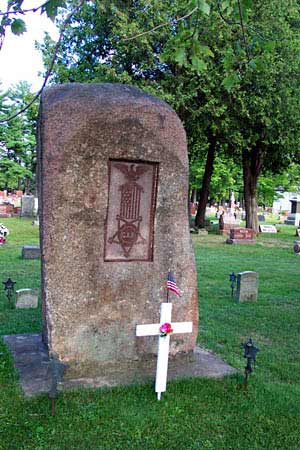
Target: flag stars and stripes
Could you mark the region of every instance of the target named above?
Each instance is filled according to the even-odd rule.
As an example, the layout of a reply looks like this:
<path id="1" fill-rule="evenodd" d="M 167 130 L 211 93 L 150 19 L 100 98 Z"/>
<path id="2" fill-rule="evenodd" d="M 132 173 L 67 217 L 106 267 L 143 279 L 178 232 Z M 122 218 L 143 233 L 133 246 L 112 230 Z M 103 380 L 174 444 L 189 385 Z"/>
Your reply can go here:
<path id="1" fill-rule="evenodd" d="M 181 291 L 177 285 L 174 277 L 171 271 L 168 272 L 167 283 L 167 290 L 170 291 L 174 292 L 177 296 L 181 297 L 183 295 L 183 291 Z"/>

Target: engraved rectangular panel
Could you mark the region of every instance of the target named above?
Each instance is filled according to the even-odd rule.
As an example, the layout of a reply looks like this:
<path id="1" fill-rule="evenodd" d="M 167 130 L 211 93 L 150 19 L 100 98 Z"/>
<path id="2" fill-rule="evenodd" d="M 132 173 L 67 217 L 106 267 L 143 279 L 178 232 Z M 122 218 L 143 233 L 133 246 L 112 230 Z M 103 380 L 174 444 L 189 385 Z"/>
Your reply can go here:
<path id="1" fill-rule="evenodd" d="M 105 236 L 105 261 L 152 261 L 153 257 L 154 221 L 155 210 L 158 172 L 158 163 L 130 161 L 109 160 L 109 169 L 108 206 L 107 212 Z"/>

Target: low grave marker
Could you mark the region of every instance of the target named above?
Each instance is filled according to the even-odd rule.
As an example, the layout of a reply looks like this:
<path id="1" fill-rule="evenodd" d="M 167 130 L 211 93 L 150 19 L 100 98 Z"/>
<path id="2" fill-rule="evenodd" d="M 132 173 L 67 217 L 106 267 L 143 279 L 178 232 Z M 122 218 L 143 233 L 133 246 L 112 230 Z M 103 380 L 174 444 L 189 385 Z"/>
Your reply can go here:
<path id="1" fill-rule="evenodd" d="M 22 258 L 25 259 L 39 259 L 41 255 L 40 248 L 39 246 L 24 245 L 22 248 Z"/>
<path id="2" fill-rule="evenodd" d="M 16 291 L 16 308 L 37 308 L 38 304 L 38 290 L 36 289 L 30 289 L 26 288 L 28 289 L 20 289 Z"/>
<path id="3" fill-rule="evenodd" d="M 245 228 L 239 227 L 241 228 L 235 228 L 230 230 L 230 236 L 226 241 L 227 244 L 237 244 L 235 243 L 244 244 L 251 244 L 256 242 L 254 239 L 255 231 L 249 228 Z"/>
<path id="4" fill-rule="evenodd" d="M 277 230 L 275 226 L 273 225 L 259 225 L 259 231 L 262 233 L 277 233 Z"/>

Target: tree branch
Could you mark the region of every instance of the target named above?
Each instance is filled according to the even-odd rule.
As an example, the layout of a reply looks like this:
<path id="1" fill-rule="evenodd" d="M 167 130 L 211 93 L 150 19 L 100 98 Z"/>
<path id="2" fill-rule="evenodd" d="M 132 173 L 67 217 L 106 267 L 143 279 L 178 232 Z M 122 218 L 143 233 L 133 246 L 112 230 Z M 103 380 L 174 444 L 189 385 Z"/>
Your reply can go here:
<path id="1" fill-rule="evenodd" d="M 175 24 L 178 22 L 183 20 L 189 17 L 193 14 L 198 10 L 198 6 L 197 5 L 194 9 L 185 15 L 183 16 L 168 22 L 158 25 L 151 29 L 147 31 L 142 32 L 136 35 L 123 39 L 124 42 L 128 41 L 133 40 L 141 36 L 152 33 L 153 32 L 160 28 L 168 25 Z"/>
<path id="2" fill-rule="evenodd" d="M 218 0 L 217 5 L 218 11 L 220 16 L 225 23 L 229 25 L 236 25 L 240 26 L 241 25 L 240 22 L 236 22 L 228 19 L 226 19 L 221 10 L 220 3 Z"/>
<path id="3" fill-rule="evenodd" d="M 5 12 L 1 12 L 0 10 L 0 16 L 18 15 L 24 15 L 29 12 L 33 12 L 34 13 L 41 9 L 43 5 L 39 5 L 41 6 L 35 8 L 24 10 L 21 9 L 16 11 L 14 10 L 8 10 Z"/>
<path id="4" fill-rule="evenodd" d="M 217 6 L 219 14 L 222 20 L 228 25 L 232 26 L 236 25 L 237 26 L 242 27 L 241 22 L 237 22 L 227 19 L 226 19 L 221 10 L 220 6 L 220 2 L 218 0 Z M 243 25 L 244 29 L 248 29 L 255 33 L 264 41 L 270 41 L 270 39 L 268 39 L 264 36 L 262 35 L 260 31 L 249 25 L 245 25 L 243 22 Z"/>
<path id="5" fill-rule="evenodd" d="M 41 88 L 40 89 L 30 102 L 17 112 L 7 118 L 1 119 L 0 123 L 5 123 L 13 119 L 28 110 L 32 104 L 36 101 L 43 91 L 51 74 L 57 55 L 64 33 L 70 21 L 74 15 L 78 12 L 85 2 L 87 0 L 80 0 L 78 4 L 74 8 L 67 16 L 61 28 L 59 38 L 54 48 L 53 55 L 48 68 Z"/>
<path id="6" fill-rule="evenodd" d="M 247 57 L 248 63 L 250 62 L 251 58 L 249 51 L 249 50 L 246 38 L 245 30 L 243 21 L 243 17 L 242 12 L 240 0 L 237 0 L 239 10 L 240 20 L 240 24 L 242 32 L 243 40 Z"/>

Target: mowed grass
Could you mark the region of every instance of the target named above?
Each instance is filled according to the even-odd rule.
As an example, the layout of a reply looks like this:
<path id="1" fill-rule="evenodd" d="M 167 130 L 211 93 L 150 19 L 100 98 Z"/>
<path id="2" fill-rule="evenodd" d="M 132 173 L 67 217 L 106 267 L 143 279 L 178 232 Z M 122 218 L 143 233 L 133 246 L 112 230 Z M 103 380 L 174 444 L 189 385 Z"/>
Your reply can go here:
<path id="1" fill-rule="evenodd" d="M 196 378 L 168 383 L 168 389 L 159 403 L 156 399 L 152 385 L 64 392 L 58 397 L 55 418 L 50 415 L 49 400 L 45 394 L 32 399 L 25 399 L 19 387 L 11 356 L 0 339 L 0 450 L 140 450 L 176 450 L 300 450 L 300 282 L 300 257 L 293 254 L 294 227 L 283 227 L 279 234 L 258 236 L 257 245 L 235 246 L 224 245 L 224 238 L 212 233 L 205 237 L 194 237 L 194 243 L 198 274 L 200 320 L 198 344 L 219 354 L 228 362 L 240 370 L 239 374 L 219 380 Z M 1 219 L 11 231 L 7 244 L 0 249 L 1 282 L 10 277 L 17 282 L 16 288 L 40 287 L 40 261 L 21 260 L 21 249 L 24 244 L 38 244 L 38 231 L 27 219 Z M 0 295 L 0 334 L 39 332 L 41 328 L 41 311 L 19 311 L 10 309 L 2 289 Z M 231 298 L 229 275 L 231 271 L 239 272 L 244 270 L 256 270 L 259 275 L 259 297 L 257 303 L 236 304 Z M 248 391 L 244 391 L 242 383 L 245 361 L 240 343 L 251 336 L 260 350 L 257 356 L 257 365 L 250 379 Z"/>

